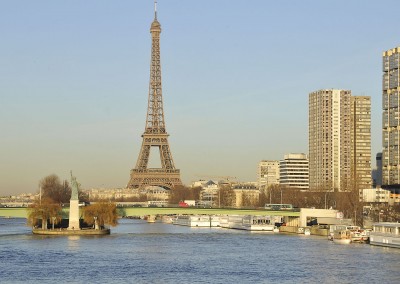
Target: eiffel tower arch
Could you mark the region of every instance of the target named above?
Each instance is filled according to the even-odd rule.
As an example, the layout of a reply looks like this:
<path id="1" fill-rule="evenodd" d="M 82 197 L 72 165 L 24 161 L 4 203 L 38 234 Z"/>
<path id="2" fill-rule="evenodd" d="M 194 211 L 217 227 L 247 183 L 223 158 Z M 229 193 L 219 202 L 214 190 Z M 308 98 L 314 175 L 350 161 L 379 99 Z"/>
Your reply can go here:
<path id="1" fill-rule="evenodd" d="M 157 19 L 157 8 L 155 3 L 155 7 L 154 20 L 151 25 L 150 32 L 152 36 L 151 62 L 150 69 L 150 79 L 148 99 L 148 104 L 145 130 L 142 136 L 143 139 L 138 159 L 135 168 L 131 170 L 130 180 L 126 188 L 144 188 L 148 186 L 157 186 L 169 189 L 182 184 L 180 176 L 180 170 L 175 168 L 171 152 L 168 141 L 169 134 L 166 132 L 163 106 L 161 76 L 160 51 L 160 40 L 161 26 Z M 158 148 L 160 154 L 161 168 L 148 168 L 150 153 L 152 148 Z"/>

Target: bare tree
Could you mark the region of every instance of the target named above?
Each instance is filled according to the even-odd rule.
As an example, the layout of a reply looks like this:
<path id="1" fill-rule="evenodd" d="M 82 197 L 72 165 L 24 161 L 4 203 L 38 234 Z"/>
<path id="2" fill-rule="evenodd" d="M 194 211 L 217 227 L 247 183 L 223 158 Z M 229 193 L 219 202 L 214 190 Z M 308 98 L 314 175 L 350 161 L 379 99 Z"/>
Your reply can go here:
<path id="1" fill-rule="evenodd" d="M 42 198 L 47 198 L 51 199 L 55 203 L 63 204 L 64 203 L 69 203 L 71 195 L 71 188 L 68 182 L 66 181 L 61 182 L 60 178 L 56 174 L 51 174 L 51 175 L 44 177 L 39 183 L 41 190 Z M 79 200 L 84 202 L 89 201 L 88 194 L 84 193 L 79 188 L 78 192 Z"/>
<path id="2" fill-rule="evenodd" d="M 230 207 L 235 206 L 235 194 L 233 190 L 230 185 L 226 184 L 222 185 L 220 185 L 219 194 L 219 199 L 220 197 L 219 203 L 221 207 Z"/>
<path id="3" fill-rule="evenodd" d="M 267 196 L 266 190 L 261 190 L 260 192 L 258 204 L 259 207 L 264 207 L 265 205 L 265 204 L 269 203 L 268 194 Z"/>
<path id="4" fill-rule="evenodd" d="M 177 204 L 181 201 L 188 200 L 199 200 L 200 198 L 200 194 L 201 188 L 199 187 L 192 188 L 184 186 L 178 186 L 172 189 L 171 188 L 169 203 L 173 204 Z"/>

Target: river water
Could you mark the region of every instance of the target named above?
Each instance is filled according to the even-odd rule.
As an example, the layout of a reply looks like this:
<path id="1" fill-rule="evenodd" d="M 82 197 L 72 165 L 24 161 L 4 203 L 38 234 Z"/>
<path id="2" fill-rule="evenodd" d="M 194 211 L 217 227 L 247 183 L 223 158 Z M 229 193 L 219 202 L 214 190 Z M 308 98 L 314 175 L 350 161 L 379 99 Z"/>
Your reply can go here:
<path id="1" fill-rule="evenodd" d="M 122 219 L 117 227 L 112 228 L 111 235 L 94 237 L 72 236 L 35 236 L 25 224 L 26 219 L 0 219 L 0 283 L 183 283 L 377 283 L 400 283 L 400 249 L 378 247 L 362 244 L 339 245 L 329 241 L 324 237 L 266 233 L 255 233 L 217 228 L 191 228 L 159 223 L 149 224 L 140 220 Z"/>

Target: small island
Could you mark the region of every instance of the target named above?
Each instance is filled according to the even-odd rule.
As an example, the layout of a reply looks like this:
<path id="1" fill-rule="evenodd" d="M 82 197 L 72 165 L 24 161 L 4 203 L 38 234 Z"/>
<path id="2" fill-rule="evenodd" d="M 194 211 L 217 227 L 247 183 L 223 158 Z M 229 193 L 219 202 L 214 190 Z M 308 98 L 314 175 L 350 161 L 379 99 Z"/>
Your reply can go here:
<path id="1" fill-rule="evenodd" d="M 29 209 L 28 224 L 32 226 L 32 233 L 40 235 L 105 235 L 110 234 L 110 229 L 105 225 L 117 226 L 117 212 L 115 203 L 107 202 L 99 202 L 88 205 L 85 203 L 80 204 L 79 199 L 79 184 L 71 171 L 71 187 L 61 186 L 57 186 L 57 180 L 54 181 L 54 177 L 50 176 L 52 179 L 51 186 L 48 186 L 49 190 L 45 191 L 44 198 L 41 193 L 39 200 L 36 200 Z M 55 201 L 53 196 L 57 196 L 57 191 L 70 191 L 69 210 L 69 219 L 63 219 L 63 205 L 59 202 Z M 50 184 L 45 178 L 42 182 L 45 184 Z"/>

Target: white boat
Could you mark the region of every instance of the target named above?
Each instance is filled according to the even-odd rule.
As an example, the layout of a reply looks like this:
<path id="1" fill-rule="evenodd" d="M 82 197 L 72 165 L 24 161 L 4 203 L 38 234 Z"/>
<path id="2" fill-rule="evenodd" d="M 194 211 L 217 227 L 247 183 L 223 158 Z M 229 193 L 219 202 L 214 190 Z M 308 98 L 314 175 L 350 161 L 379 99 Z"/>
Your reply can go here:
<path id="1" fill-rule="evenodd" d="M 227 215 L 229 216 L 224 216 L 220 218 L 220 226 L 226 228 L 235 229 L 253 231 L 260 231 L 279 232 L 279 229 L 275 225 L 275 223 L 281 223 L 282 217 L 280 216 L 266 216 L 244 215 Z"/>
<path id="2" fill-rule="evenodd" d="M 311 230 L 309 228 L 305 228 L 304 231 L 304 235 L 308 236 L 311 235 Z"/>
<path id="3" fill-rule="evenodd" d="M 155 223 L 156 221 L 156 216 L 154 215 L 148 215 L 146 218 L 147 222 L 150 223 Z"/>
<path id="4" fill-rule="evenodd" d="M 351 237 L 351 231 L 349 230 L 335 230 L 333 236 L 333 242 L 339 244 L 350 244 L 352 240 Z"/>
<path id="5" fill-rule="evenodd" d="M 370 232 L 368 230 L 360 229 L 359 230 L 351 231 L 352 241 L 353 242 L 365 243 L 369 241 L 369 234 Z"/>
<path id="6" fill-rule="evenodd" d="M 174 219 L 172 216 L 167 215 L 163 215 L 161 219 L 162 223 L 168 224 L 172 224 Z"/>
<path id="7" fill-rule="evenodd" d="M 400 223 L 381 222 L 383 223 L 377 223 L 373 224 L 373 229 L 370 233 L 370 237 L 369 240 L 371 245 L 385 246 L 388 247 L 400 248 Z"/>
<path id="8" fill-rule="evenodd" d="M 219 225 L 219 216 L 203 215 L 179 215 L 174 219 L 172 223 L 175 225 L 187 226 L 192 227 L 218 227 Z"/>

